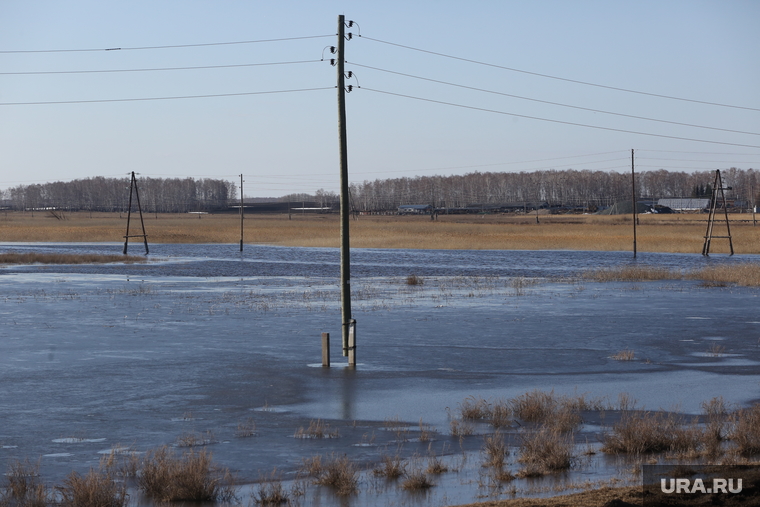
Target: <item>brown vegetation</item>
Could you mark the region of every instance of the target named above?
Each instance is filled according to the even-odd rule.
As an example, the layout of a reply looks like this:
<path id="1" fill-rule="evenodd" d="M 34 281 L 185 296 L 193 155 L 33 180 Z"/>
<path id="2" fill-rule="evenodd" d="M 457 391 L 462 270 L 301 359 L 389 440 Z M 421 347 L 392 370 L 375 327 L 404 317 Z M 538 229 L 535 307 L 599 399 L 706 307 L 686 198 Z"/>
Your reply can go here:
<path id="1" fill-rule="evenodd" d="M 529 250 L 537 249 L 612 250 L 632 250 L 632 229 L 630 216 L 551 215 L 542 217 L 540 224 L 521 215 L 441 215 L 436 222 L 422 216 L 362 216 L 351 222 L 351 246 L 362 248 L 502 249 Z M 121 242 L 126 228 L 126 216 L 115 213 L 97 213 L 69 212 L 65 221 L 53 220 L 43 215 L 18 212 L 11 212 L 0 218 L 0 236 L 4 241 L 23 242 L 67 241 L 72 242 Z M 336 247 L 340 245 L 338 216 L 331 215 L 294 215 L 291 221 L 287 215 L 247 215 L 245 221 L 244 240 L 251 243 L 291 246 Z M 174 214 L 147 215 L 145 223 L 149 243 L 238 243 L 240 238 L 240 218 L 235 214 L 204 215 Z M 706 224 L 704 215 L 642 215 L 637 232 L 638 251 L 701 253 Z M 760 253 L 760 228 L 752 226 L 752 222 L 740 222 L 749 216 L 732 214 L 735 253 Z M 727 241 L 715 241 L 711 249 L 716 253 L 727 251 Z"/>
<path id="2" fill-rule="evenodd" d="M 0 264 L 21 264 L 25 265 L 38 263 L 41 264 L 84 264 L 111 263 L 122 262 L 126 263 L 145 262 L 145 258 L 141 257 L 122 255 L 74 254 L 48 254 L 30 253 L 6 253 L 0 254 Z"/>
<path id="3" fill-rule="evenodd" d="M 160 502 L 184 501 L 207 501 L 228 500 L 234 497 L 234 492 L 231 484 L 231 476 L 228 470 L 215 467 L 211 459 L 211 454 L 204 450 L 198 453 L 192 451 L 179 456 L 165 446 L 147 452 L 142 464 L 141 473 L 138 477 L 138 483 L 141 490 L 148 496 Z"/>

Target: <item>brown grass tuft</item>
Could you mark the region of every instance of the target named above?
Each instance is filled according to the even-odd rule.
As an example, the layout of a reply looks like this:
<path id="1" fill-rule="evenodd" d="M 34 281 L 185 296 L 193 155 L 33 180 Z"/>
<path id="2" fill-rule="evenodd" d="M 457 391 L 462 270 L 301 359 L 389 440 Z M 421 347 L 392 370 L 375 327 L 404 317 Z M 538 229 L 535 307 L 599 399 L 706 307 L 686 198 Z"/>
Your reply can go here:
<path id="1" fill-rule="evenodd" d="M 544 426 L 535 431 L 526 433 L 521 436 L 520 455 L 518 461 L 522 463 L 523 467 L 518 473 L 518 477 L 532 477 L 569 469 L 573 463 L 573 457 L 572 453 L 574 446 L 572 435 L 568 435 L 550 427 Z"/>
<path id="2" fill-rule="evenodd" d="M 317 484 L 331 487 L 338 496 L 347 496 L 355 493 L 358 489 L 359 474 L 357 466 L 349 460 L 347 456 L 336 457 L 333 455 L 323 464 L 320 458 L 319 462 L 320 466 L 316 475 L 315 482 Z"/>
<path id="3" fill-rule="evenodd" d="M 211 454 L 204 450 L 198 453 L 191 451 L 180 456 L 175 455 L 167 446 L 147 452 L 142 464 L 141 473 L 138 477 L 138 484 L 141 490 L 148 496 L 160 502 L 184 501 L 224 501 L 234 497 L 234 493 L 231 483 L 231 475 L 227 469 L 218 468 L 212 463 Z"/>
<path id="4" fill-rule="evenodd" d="M 290 502 L 290 496 L 283 486 L 281 474 L 275 468 L 270 476 L 263 478 L 251 496 L 251 500 L 257 505 L 268 507 L 275 506 Z"/>
<path id="5" fill-rule="evenodd" d="M 631 361 L 635 359 L 635 351 L 630 349 L 626 349 L 610 356 L 611 359 L 619 361 Z"/>
<path id="6" fill-rule="evenodd" d="M 399 455 L 391 456 L 387 455 L 383 455 L 381 462 L 373 471 L 373 475 L 384 477 L 390 479 L 396 479 L 406 474 L 406 464 Z"/>
<path id="7" fill-rule="evenodd" d="M 733 427 L 729 437 L 733 442 L 739 455 L 746 457 L 758 454 L 760 454 L 760 404 L 755 404 L 748 408 L 737 410 L 733 415 L 732 419 Z"/>
<path id="8" fill-rule="evenodd" d="M 39 463 L 33 465 L 28 459 L 24 461 L 13 461 L 9 463 L 6 475 L 6 483 L 4 489 L 0 494 L 0 504 L 12 506 L 35 507 L 46 507 L 51 500 L 52 495 L 47 487 L 39 479 Z"/>
<path id="9" fill-rule="evenodd" d="M 65 507 L 122 507 L 126 505 L 128 498 L 125 483 L 116 483 L 111 472 L 91 469 L 86 475 L 83 476 L 73 471 L 64 482 L 64 486 L 56 488 L 61 496 L 60 506 Z"/>
<path id="10" fill-rule="evenodd" d="M 311 420 L 308 428 L 301 427 L 297 429 L 294 435 L 295 438 L 309 439 L 310 438 L 314 439 L 333 438 L 339 438 L 340 436 L 338 429 L 331 429 L 329 424 L 325 423 L 321 420 L 315 420 L 317 421 Z"/>

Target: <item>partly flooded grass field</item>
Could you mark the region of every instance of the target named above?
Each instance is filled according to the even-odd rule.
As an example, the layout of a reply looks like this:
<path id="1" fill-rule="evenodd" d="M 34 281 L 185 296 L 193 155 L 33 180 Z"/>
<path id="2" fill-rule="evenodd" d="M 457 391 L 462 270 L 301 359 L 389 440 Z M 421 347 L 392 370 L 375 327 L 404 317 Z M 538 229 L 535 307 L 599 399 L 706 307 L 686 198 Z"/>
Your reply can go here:
<path id="1" fill-rule="evenodd" d="M 600 451 L 605 435 L 619 419 L 621 405 L 701 415 L 702 403 L 718 397 L 735 406 L 747 406 L 760 397 L 760 288 L 686 280 L 596 282 L 580 276 L 586 270 L 635 265 L 687 270 L 758 260 L 758 256 L 703 256 L 682 254 L 640 254 L 634 262 L 629 252 L 366 250 L 353 251 L 352 300 L 357 326 L 357 369 L 347 369 L 340 353 L 340 311 L 337 250 L 252 246 L 239 253 L 236 245 L 154 245 L 148 263 L 9 266 L 0 269 L 0 463 L 39 459 L 42 480 L 59 484 L 71 471 L 86 472 L 114 449 L 125 457 L 169 445 L 178 451 L 206 449 L 237 477 L 244 506 L 262 477 L 271 477 L 274 469 L 302 505 L 441 506 L 485 499 L 545 495 L 608 484 L 635 484 L 639 477 L 628 472 L 641 461 Z M 461 406 L 470 396 L 494 403 L 538 390 L 594 402 L 580 413 L 583 421 L 574 431 L 573 467 L 544 477 L 502 480 L 485 467 L 487 439 L 496 431 L 486 420 L 463 420 Z M 360 470 L 357 491 L 344 497 L 304 476 L 304 459 L 346 455 Z M 414 489 L 370 471 L 397 454 L 410 470 L 425 470 L 438 459 L 446 472 L 426 473 L 434 487 Z M 118 244 L 4 244 L 0 252 L 119 253 Z M 516 476 L 525 466 L 518 448 L 530 425 L 515 416 L 500 431 L 508 448 L 503 467 Z M 331 333 L 333 368 L 321 368 L 321 332 Z M 132 488 L 131 505 L 152 505 Z M 318 421 L 327 427 L 319 439 L 310 427 Z"/>

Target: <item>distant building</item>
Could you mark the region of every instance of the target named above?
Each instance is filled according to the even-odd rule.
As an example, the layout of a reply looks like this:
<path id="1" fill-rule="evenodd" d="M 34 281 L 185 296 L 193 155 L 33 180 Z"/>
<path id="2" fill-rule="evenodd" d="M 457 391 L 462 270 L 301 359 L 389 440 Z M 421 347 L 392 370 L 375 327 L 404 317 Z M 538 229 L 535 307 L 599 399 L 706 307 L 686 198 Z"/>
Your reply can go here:
<path id="1" fill-rule="evenodd" d="M 432 212 L 433 208 L 431 205 L 398 205 L 398 214 L 428 214 Z"/>
<path id="2" fill-rule="evenodd" d="M 677 211 L 700 211 L 709 208 L 710 204 L 710 199 L 696 198 L 684 198 L 680 199 L 659 199 L 657 205 L 667 207 Z"/>

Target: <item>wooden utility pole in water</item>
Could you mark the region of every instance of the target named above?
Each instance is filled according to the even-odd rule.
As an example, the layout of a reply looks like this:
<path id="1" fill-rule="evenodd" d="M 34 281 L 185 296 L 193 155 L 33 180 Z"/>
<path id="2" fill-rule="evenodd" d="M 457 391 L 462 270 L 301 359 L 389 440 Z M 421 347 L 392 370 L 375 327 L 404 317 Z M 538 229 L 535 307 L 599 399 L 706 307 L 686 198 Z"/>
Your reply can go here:
<path id="1" fill-rule="evenodd" d="M 240 184 L 240 252 L 244 251 L 243 250 L 243 241 L 244 209 L 243 186 L 243 174 L 241 174 L 240 179 L 241 183 Z"/>
<path id="2" fill-rule="evenodd" d="M 337 51 L 336 58 L 337 68 L 338 116 L 340 159 L 340 197 L 341 247 L 340 251 L 341 259 L 341 272 L 340 276 L 341 294 L 342 340 L 343 356 L 349 357 L 349 323 L 351 319 L 350 268 L 350 252 L 349 229 L 350 208 L 348 182 L 347 137 L 346 131 L 345 76 L 344 66 L 345 62 L 345 21 L 343 15 L 338 15 Z"/>
<path id="3" fill-rule="evenodd" d="M 631 157 L 632 179 L 632 201 L 633 223 L 633 255 L 635 259 L 637 255 L 637 233 L 636 229 L 637 215 L 637 207 L 636 198 L 635 181 L 634 158 L 634 151 L 635 150 L 631 149 Z"/>

